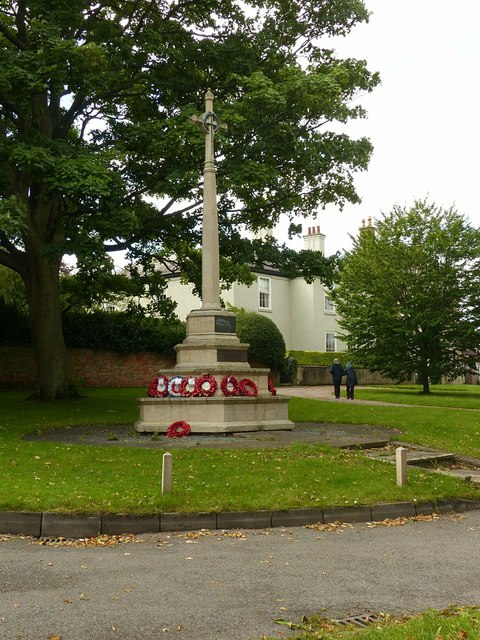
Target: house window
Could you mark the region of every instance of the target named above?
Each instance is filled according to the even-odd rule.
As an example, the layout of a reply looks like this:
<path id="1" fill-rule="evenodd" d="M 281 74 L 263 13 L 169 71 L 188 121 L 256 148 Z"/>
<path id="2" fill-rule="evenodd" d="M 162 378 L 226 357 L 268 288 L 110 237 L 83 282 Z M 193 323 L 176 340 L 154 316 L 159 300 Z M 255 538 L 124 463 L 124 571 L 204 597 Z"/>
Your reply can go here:
<path id="1" fill-rule="evenodd" d="M 327 312 L 333 312 L 335 311 L 335 307 L 333 301 L 328 297 L 330 296 L 326 295 L 324 297 L 324 310 Z"/>
<path id="2" fill-rule="evenodd" d="M 328 352 L 335 352 L 336 350 L 336 340 L 335 333 L 330 332 L 326 332 L 325 335 L 325 351 Z"/>
<path id="3" fill-rule="evenodd" d="M 270 278 L 258 277 L 259 297 L 259 309 L 271 309 L 271 282 Z"/>

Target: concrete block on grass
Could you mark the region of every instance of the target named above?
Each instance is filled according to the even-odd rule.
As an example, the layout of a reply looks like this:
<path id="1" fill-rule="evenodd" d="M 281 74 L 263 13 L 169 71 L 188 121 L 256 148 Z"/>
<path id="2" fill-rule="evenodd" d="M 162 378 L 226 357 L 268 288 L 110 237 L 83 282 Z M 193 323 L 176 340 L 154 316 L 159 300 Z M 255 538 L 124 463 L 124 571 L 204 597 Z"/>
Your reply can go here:
<path id="1" fill-rule="evenodd" d="M 41 532 L 42 513 L 38 512 L 0 512 L 0 533 L 5 534 L 17 535 L 21 534 L 35 537 L 39 537 Z"/>
<path id="2" fill-rule="evenodd" d="M 259 528 L 270 528 L 272 525 L 272 519 L 271 512 L 267 511 L 255 511 L 251 512 L 245 511 L 238 511 L 234 512 L 222 512 L 217 514 L 217 529 L 223 529 L 244 528 L 248 529 Z"/>
<path id="3" fill-rule="evenodd" d="M 309 524 L 315 524 L 324 522 L 322 509 L 293 509 L 289 510 L 272 512 L 272 527 L 303 526 Z"/>
<path id="4" fill-rule="evenodd" d="M 102 533 L 109 535 L 134 534 L 155 533 L 159 533 L 160 529 L 160 517 L 158 514 L 154 515 L 140 515 L 118 514 L 107 514 L 102 517 Z"/>
<path id="5" fill-rule="evenodd" d="M 372 521 L 379 521 L 387 519 L 394 519 L 400 517 L 411 517 L 416 516 L 416 511 L 414 503 L 406 502 L 400 502 L 398 503 L 389 503 L 374 505 L 371 507 L 372 513 Z"/>
<path id="6" fill-rule="evenodd" d="M 79 538 L 94 537 L 100 534 L 101 530 L 101 516 L 90 516 L 79 514 L 65 514 L 50 512 L 43 513 L 41 536 L 46 537 Z"/>
<path id="7" fill-rule="evenodd" d="M 217 529 L 217 513 L 200 513 L 164 513 L 160 514 L 160 532 L 171 531 L 191 531 L 203 529 Z"/>
<path id="8" fill-rule="evenodd" d="M 370 506 L 355 506 L 353 507 L 335 507 L 327 509 L 324 509 L 323 513 L 324 519 L 324 523 L 328 523 L 339 522 L 343 523 L 360 522 L 367 522 L 372 520 L 372 515 Z"/>

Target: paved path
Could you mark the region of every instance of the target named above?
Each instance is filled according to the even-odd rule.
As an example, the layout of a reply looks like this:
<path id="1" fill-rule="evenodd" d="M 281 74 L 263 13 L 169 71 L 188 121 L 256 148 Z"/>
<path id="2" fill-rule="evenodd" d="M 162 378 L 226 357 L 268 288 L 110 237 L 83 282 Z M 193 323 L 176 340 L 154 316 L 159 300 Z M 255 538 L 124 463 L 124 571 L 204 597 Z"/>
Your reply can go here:
<path id="1" fill-rule="evenodd" d="M 365 611 L 403 613 L 434 607 L 442 608 L 452 603 L 463 605 L 480 603 L 479 557 L 480 535 L 480 511 L 460 516 L 444 516 L 433 522 L 412 522 L 400 527 L 357 525 L 338 531 L 323 532 L 302 528 L 232 532 L 228 535 L 215 532 L 196 538 L 178 534 L 144 538 L 141 544 L 130 543 L 108 548 L 78 548 L 37 546 L 32 541 L 15 538 L 0 543 L 0 638 L 7 640 L 42 640 L 58 636 L 63 640 L 153 640 L 173 638 L 180 640 L 249 640 L 265 634 L 285 638 L 290 636 L 288 629 L 273 622 L 277 617 L 299 622 L 302 615 L 317 612 L 332 617 L 357 614 Z"/>

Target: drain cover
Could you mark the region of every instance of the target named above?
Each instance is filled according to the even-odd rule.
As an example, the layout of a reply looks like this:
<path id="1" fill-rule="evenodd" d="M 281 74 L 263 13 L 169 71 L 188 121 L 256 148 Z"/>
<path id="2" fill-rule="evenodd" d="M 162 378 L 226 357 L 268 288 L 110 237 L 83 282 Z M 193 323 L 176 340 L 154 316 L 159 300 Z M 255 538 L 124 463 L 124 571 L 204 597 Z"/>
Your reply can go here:
<path id="1" fill-rule="evenodd" d="M 338 619 L 333 619 L 332 622 L 336 624 L 343 625 L 355 625 L 361 627 L 367 627 L 372 624 L 380 620 L 380 616 L 376 614 L 372 613 L 367 613 L 359 615 Z"/>

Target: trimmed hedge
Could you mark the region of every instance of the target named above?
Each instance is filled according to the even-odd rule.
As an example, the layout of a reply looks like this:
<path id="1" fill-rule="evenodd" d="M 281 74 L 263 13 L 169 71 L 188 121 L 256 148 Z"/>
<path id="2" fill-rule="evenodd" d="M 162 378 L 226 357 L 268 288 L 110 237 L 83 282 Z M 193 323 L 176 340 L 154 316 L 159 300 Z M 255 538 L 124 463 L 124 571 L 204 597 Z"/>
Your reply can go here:
<path id="1" fill-rule="evenodd" d="M 67 347 L 114 350 L 126 353 L 141 351 L 157 352 L 170 355 L 174 353 L 174 346 L 184 340 L 186 333 L 185 324 L 179 321 L 165 321 L 159 318 L 139 316 L 123 312 L 111 312 L 98 311 L 91 313 L 65 313 L 63 320 L 64 336 Z"/>
<path id="2" fill-rule="evenodd" d="M 361 367 L 360 363 L 354 361 L 348 352 L 319 352 L 295 350 L 290 350 L 287 355 L 296 359 L 298 365 L 323 366 L 330 366 L 336 357 L 345 365 L 348 360 L 355 366 Z"/>

